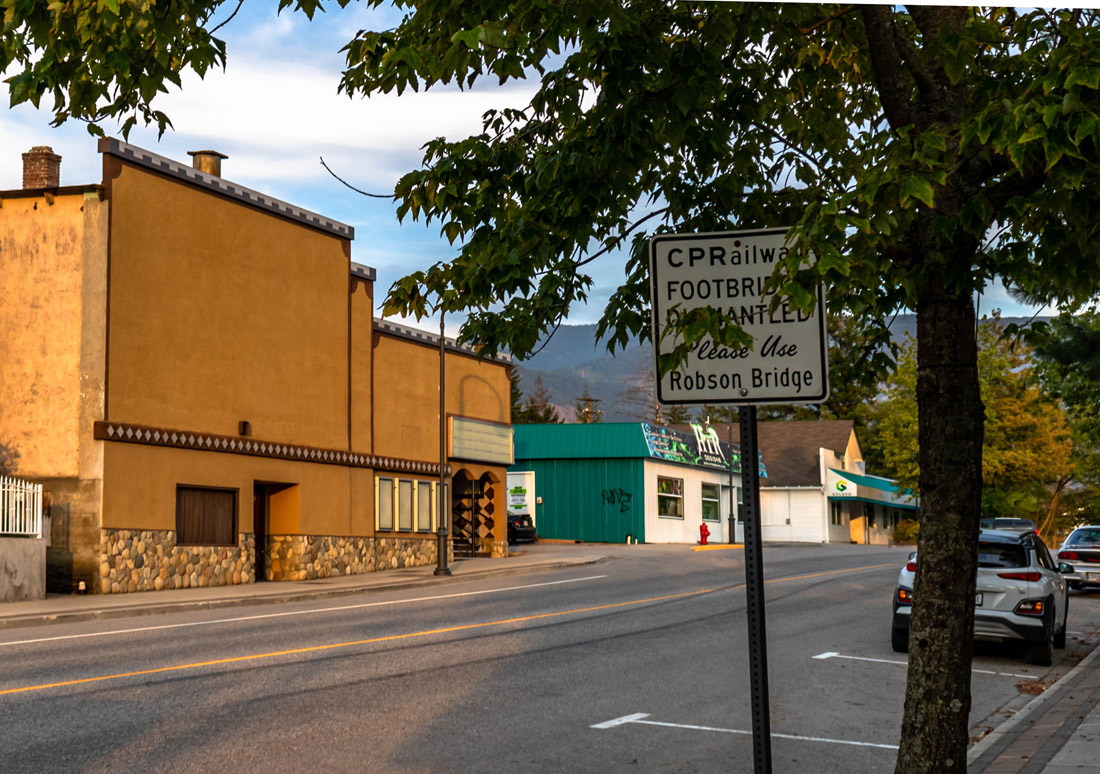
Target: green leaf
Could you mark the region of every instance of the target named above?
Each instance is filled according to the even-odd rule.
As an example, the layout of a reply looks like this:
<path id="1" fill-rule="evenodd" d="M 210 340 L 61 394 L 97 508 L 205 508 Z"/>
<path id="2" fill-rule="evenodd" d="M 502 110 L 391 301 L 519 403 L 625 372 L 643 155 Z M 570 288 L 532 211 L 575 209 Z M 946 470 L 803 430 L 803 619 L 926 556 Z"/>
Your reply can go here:
<path id="1" fill-rule="evenodd" d="M 901 183 L 901 203 L 904 204 L 908 199 L 913 198 L 917 199 L 929 207 L 934 207 L 934 194 L 932 186 L 926 179 L 910 176 L 903 179 Z"/>

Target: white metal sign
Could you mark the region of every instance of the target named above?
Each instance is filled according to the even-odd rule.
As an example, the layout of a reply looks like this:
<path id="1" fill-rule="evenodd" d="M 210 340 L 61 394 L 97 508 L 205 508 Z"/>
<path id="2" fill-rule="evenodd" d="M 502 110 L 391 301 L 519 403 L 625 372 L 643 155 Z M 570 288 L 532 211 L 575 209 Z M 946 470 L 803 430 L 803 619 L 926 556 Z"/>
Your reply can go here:
<path id="1" fill-rule="evenodd" d="M 697 343 L 684 364 L 657 380 L 657 400 L 669 404 L 734 404 L 819 403 L 828 397 L 827 349 L 823 289 L 818 286 L 816 308 L 809 312 L 795 311 L 784 299 L 774 311 L 770 311 L 771 296 L 763 292 L 777 262 L 788 254 L 787 228 L 734 232 L 654 236 L 650 243 L 651 294 L 655 356 L 672 351 L 678 341 L 664 336 L 671 314 L 703 307 L 714 307 L 730 317 L 754 338 L 754 349 L 722 347 L 707 337 Z"/>

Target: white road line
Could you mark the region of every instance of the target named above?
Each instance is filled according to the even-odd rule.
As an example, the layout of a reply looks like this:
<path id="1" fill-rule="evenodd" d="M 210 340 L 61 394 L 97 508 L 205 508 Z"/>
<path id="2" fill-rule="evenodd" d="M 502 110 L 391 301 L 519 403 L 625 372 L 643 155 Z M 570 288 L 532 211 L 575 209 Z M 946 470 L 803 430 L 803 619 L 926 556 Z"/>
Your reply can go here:
<path id="1" fill-rule="evenodd" d="M 823 660 L 834 658 L 908 666 L 908 662 L 904 661 L 852 656 L 845 655 L 835 652 L 824 652 L 811 658 Z M 1033 680 L 1037 680 L 1041 678 L 1035 675 L 1012 673 L 978 669 L 972 669 L 972 673 L 1023 678 Z"/>
<path id="2" fill-rule="evenodd" d="M 431 601 L 521 590 L 607 578 L 606 574 L 579 578 L 485 590 L 464 592 L 409 599 L 363 603 L 308 610 L 292 611 L 183 623 L 117 630 L 57 636 L 8 642 L 0 642 L 1 647 L 86 638 L 164 630 L 171 629 L 248 621 L 293 616 L 343 611 L 357 609 Z"/>
<path id="3" fill-rule="evenodd" d="M 751 735 L 753 731 L 745 730 L 720 728 L 686 724 L 682 724 L 645 720 L 650 715 L 643 713 L 637 713 L 590 726 L 596 729 L 607 729 L 631 723 L 664 727 L 742 735 Z M 883 744 L 789 734 L 771 733 L 771 739 L 784 739 L 877 748 L 892 750 L 897 750 L 899 746 Z"/>
<path id="4" fill-rule="evenodd" d="M 646 713 L 636 713 L 591 726 L 592 728 L 601 729 L 606 729 L 625 724 L 638 721 L 650 716 Z"/>

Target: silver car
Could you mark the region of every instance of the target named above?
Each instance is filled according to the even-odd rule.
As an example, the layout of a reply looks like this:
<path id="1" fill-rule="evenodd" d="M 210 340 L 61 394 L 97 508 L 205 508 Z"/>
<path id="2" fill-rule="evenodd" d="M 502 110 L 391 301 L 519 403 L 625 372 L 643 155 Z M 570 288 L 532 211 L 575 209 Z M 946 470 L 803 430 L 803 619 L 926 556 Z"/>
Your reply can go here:
<path id="1" fill-rule="evenodd" d="M 999 530 L 982 530 L 979 536 L 974 635 L 976 640 L 1022 640 L 1031 643 L 1030 654 L 1032 663 L 1041 666 L 1052 665 L 1054 648 L 1065 648 L 1068 614 L 1068 586 L 1064 574 L 1073 569 L 1068 563 L 1057 565 L 1040 538 L 1033 532 L 1014 532 Z M 901 571 L 894 594 L 891 639 L 893 650 L 907 653 L 916 561 L 915 552 Z"/>
<path id="2" fill-rule="evenodd" d="M 1058 552 L 1058 560 L 1072 565 L 1072 571 L 1064 575 L 1071 588 L 1079 589 L 1087 585 L 1100 586 L 1100 526 L 1083 526 L 1074 530 L 1064 542 Z"/>

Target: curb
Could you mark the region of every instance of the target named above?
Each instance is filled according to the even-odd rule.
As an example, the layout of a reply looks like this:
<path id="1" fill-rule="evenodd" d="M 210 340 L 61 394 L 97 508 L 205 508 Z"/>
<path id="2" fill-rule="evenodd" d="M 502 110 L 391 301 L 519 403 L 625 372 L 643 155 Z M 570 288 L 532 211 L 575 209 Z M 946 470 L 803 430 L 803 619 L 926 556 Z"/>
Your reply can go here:
<path id="1" fill-rule="evenodd" d="M 54 613 L 33 613 L 4 617 L 0 614 L 0 631 L 42 624 L 57 624 L 201 610 L 266 605 L 354 595 L 467 582 L 489 578 L 595 565 L 610 561 L 615 557 L 604 556 L 596 559 L 542 564 L 511 568 L 476 570 L 458 576 L 421 578 L 338 588 L 307 589 L 284 592 L 275 591 L 257 596 L 242 596 L 219 599 L 167 602 L 158 600 L 121 607 L 113 607 Z M 147 592 L 154 594 L 166 592 Z"/>
<path id="2" fill-rule="evenodd" d="M 1000 741 L 1013 732 L 1016 727 L 1027 720 L 1030 716 L 1047 703 L 1061 698 L 1061 694 L 1068 690 L 1069 685 L 1081 672 L 1092 667 L 1092 662 L 1100 658 L 1100 647 L 1094 647 L 1092 651 L 1086 656 L 1072 669 L 1060 678 L 1049 688 L 1026 704 L 1010 718 L 989 733 L 968 750 L 967 757 L 968 768 Z"/>

